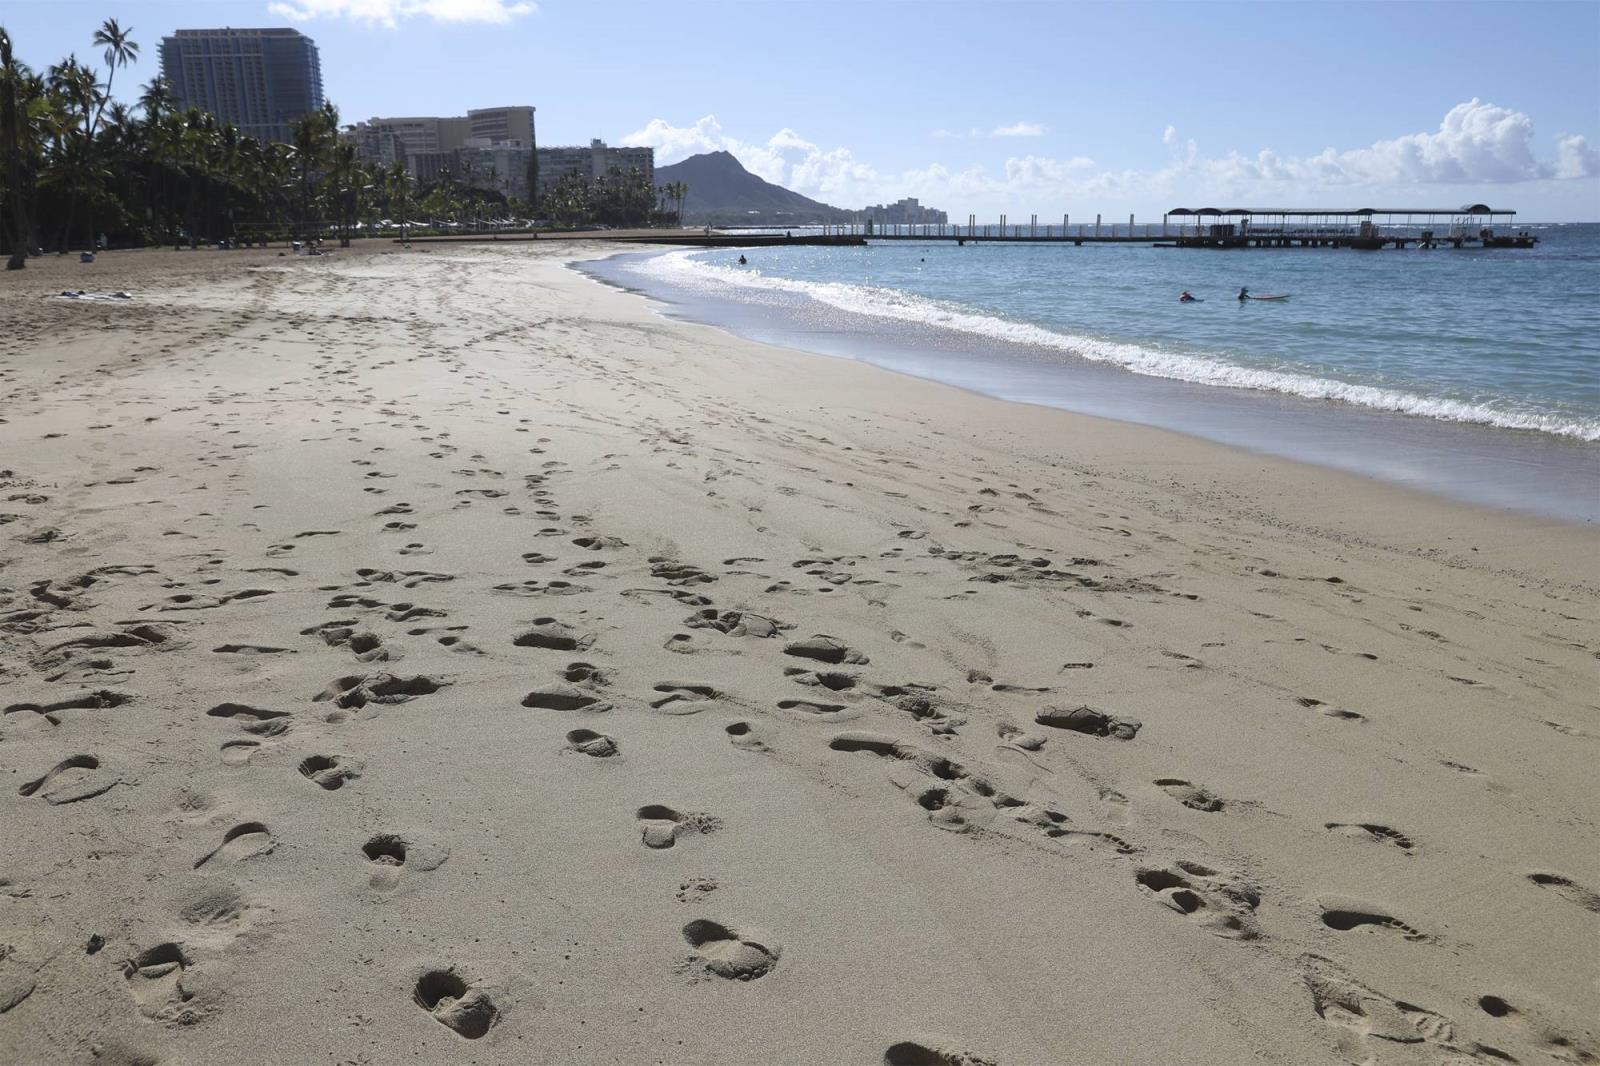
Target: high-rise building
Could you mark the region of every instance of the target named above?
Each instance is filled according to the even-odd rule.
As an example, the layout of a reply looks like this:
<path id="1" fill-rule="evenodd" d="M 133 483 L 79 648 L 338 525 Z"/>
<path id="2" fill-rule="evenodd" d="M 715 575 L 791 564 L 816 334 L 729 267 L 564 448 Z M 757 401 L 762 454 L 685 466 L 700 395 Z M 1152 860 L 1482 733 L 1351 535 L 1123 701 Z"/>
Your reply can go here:
<path id="1" fill-rule="evenodd" d="M 291 121 L 323 107 L 324 97 L 318 50 L 311 38 L 289 28 L 255 29 L 215 29 L 179 30 L 161 41 L 162 72 L 180 108 L 196 107 L 238 127 L 242 133 L 262 141 L 288 141 Z"/>
<path id="2" fill-rule="evenodd" d="M 534 132 L 534 108 L 530 106 L 507 107 L 469 110 L 467 116 L 469 127 L 469 136 L 472 140 L 488 142 L 492 145 L 510 142 L 522 147 L 533 147 L 535 143 Z"/>
<path id="3" fill-rule="evenodd" d="M 864 207 L 862 213 L 868 221 L 896 224 L 945 224 L 948 220 L 946 211 L 921 205 L 917 198 L 906 198 L 888 205 L 881 204 Z"/>

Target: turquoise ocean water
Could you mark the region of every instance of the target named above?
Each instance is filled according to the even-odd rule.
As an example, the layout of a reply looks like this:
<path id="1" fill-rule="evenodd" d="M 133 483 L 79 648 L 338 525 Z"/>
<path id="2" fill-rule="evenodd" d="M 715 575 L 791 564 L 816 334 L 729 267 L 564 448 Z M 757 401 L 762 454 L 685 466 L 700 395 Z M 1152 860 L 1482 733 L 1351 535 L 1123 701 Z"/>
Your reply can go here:
<path id="1" fill-rule="evenodd" d="M 654 295 L 679 314 L 777 343 L 870 361 L 994 395 L 1155 424 L 1474 499 L 1572 518 L 1600 515 L 1600 225 L 1531 227 L 1541 240 L 1534 250 L 1197 250 L 1128 246 L 1014 245 L 884 242 L 861 247 L 798 247 L 749 250 L 743 267 L 737 250 L 681 251 L 620 257 L 587 267 L 603 279 Z M 1289 293 L 1287 302 L 1239 303 L 1241 285 L 1256 293 Z M 1201 302 L 1179 303 L 1185 288 Z"/>

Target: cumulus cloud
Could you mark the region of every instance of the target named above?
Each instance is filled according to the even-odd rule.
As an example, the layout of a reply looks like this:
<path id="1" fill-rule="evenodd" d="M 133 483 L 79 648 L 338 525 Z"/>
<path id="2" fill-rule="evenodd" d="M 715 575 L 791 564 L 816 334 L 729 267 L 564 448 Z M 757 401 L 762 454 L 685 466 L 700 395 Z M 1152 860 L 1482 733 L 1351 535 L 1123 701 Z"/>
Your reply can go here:
<path id="1" fill-rule="evenodd" d="M 724 150 L 730 141 L 723 135 L 721 125 L 714 115 L 706 115 L 687 127 L 674 126 L 663 119 L 653 119 L 644 127 L 623 136 L 620 142 L 623 146 L 654 147 L 657 165 L 666 165 L 695 154 Z"/>
<path id="2" fill-rule="evenodd" d="M 1012 124 L 996 127 L 991 131 L 990 136 L 997 137 L 1036 137 L 1043 136 L 1045 132 L 1045 127 L 1037 123 L 1021 121 Z"/>
<path id="3" fill-rule="evenodd" d="M 1558 138 L 1557 155 L 1554 177 L 1565 180 L 1600 177 L 1600 150 L 1590 147 L 1585 137 L 1580 135 L 1568 135 Z"/>
<path id="4" fill-rule="evenodd" d="M 1461 184 L 1514 182 L 1546 177 L 1548 168 L 1536 160 L 1533 153 L 1533 122 L 1527 114 L 1474 99 L 1453 107 L 1442 119 L 1438 131 L 1412 134 L 1341 153 L 1330 149 L 1303 162 L 1303 169 L 1351 182 L 1388 183 L 1400 182 Z"/>
<path id="5" fill-rule="evenodd" d="M 400 21 L 420 17 L 448 23 L 503 23 L 537 12 L 537 5 L 529 0 L 276 0 L 268 5 L 270 11 L 294 22 L 304 22 L 318 19 L 341 18 L 392 28 L 397 27 Z"/>

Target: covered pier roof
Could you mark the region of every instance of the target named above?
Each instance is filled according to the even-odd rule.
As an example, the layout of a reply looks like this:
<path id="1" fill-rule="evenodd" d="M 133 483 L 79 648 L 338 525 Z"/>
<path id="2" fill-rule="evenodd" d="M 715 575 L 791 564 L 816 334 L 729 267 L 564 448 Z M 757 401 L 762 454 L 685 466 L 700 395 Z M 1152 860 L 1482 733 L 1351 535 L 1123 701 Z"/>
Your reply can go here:
<path id="1" fill-rule="evenodd" d="M 1456 207 L 1327 209 L 1313 208 L 1219 208 L 1213 207 L 1191 208 L 1173 208 L 1165 213 L 1170 216 L 1218 216 L 1241 217 L 1257 216 L 1294 217 L 1361 217 L 1405 215 L 1443 216 L 1460 215 L 1487 216 L 1514 216 L 1516 212 L 1510 209 L 1492 209 L 1487 205 L 1479 203 Z"/>

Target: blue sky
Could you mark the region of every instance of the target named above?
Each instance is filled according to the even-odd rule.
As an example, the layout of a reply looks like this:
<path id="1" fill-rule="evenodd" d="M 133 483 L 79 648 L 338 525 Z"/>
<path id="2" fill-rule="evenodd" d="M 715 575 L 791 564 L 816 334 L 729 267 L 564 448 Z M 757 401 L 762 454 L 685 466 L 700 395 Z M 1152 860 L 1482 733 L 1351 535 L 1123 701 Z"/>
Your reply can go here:
<path id="1" fill-rule="evenodd" d="M 348 122 L 377 115 L 461 114 L 470 107 L 533 103 L 543 144 L 607 141 L 654 144 L 660 164 L 711 148 L 728 148 L 754 171 L 810 195 L 848 208 L 910 194 L 957 215 L 1152 216 L 1171 206 L 1443 206 L 1475 199 L 1518 208 L 1527 220 L 1600 220 L 1600 3 L 1149 3 L 911 2 L 529 0 L 6 0 L 0 15 L 23 60 L 40 67 L 70 52 L 99 61 L 89 41 L 96 24 L 111 15 L 134 27 L 145 56 L 118 79 L 117 96 L 129 96 L 158 71 L 159 36 L 178 27 L 294 25 L 318 41 L 328 93 Z"/>

